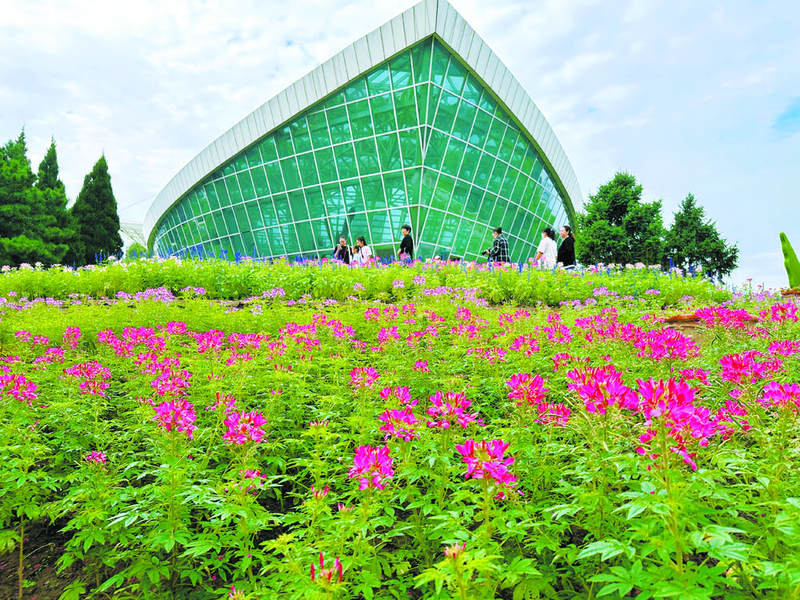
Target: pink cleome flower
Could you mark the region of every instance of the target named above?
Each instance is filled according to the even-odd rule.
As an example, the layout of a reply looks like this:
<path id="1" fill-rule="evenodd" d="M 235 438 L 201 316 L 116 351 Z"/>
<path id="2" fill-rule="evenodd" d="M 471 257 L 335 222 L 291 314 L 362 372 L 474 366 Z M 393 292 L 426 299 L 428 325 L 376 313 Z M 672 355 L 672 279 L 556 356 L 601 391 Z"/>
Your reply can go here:
<path id="1" fill-rule="evenodd" d="M 385 484 L 393 475 L 393 460 L 389 455 L 388 445 L 378 449 L 368 445 L 363 445 L 356 449 L 353 465 L 349 471 L 349 479 L 359 478 L 359 490 L 375 488 L 381 490 L 385 489 Z"/>
<path id="2" fill-rule="evenodd" d="M 410 389 L 406 386 L 396 386 L 394 387 L 386 387 L 381 390 L 380 397 L 384 400 L 388 400 L 394 398 L 402 402 L 405 407 L 411 408 L 417 405 L 417 400 L 411 398 Z"/>
<path id="3" fill-rule="evenodd" d="M 257 411 L 246 412 L 242 411 L 231 411 L 224 422 L 227 429 L 222 437 L 229 443 L 240 445 L 251 441 L 257 443 L 261 441 L 265 434 L 262 426 L 266 424 L 267 420 Z"/>
<path id="4" fill-rule="evenodd" d="M 549 389 L 544 387 L 545 381 L 540 375 L 533 375 L 526 373 L 517 373 L 510 378 L 506 383 L 513 390 L 507 396 L 514 401 L 517 406 L 535 406 L 543 402 Z"/>
<path id="5" fill-rule="evenodd" d="M 514 462 L 514 458 L 504 454 L 510 444 L 500 439 L 490 440 L 483 440 L 477 443 L 471 438 L 461 445 L 456 445 L 456 449 L 462 456 L 467 466 L 466 478 L 481 479 L 493 479 L 495 484 L 503 488 L 509 488 L 516 485 L 517 477 L 510 472 L 509 468 Z M 495 497 L 500 498 L 505 497 L 505 492 L 501 489 Z"/>
<path id="6" fill-rule="evenodd" d="M 760 404 L 766 408 L 774 407 L 781 408 L 788 406 L 792 406 L 796 412 L 800 413 L 800 385 L 796 384 L 780 384 L 774 381 L 770 381 L 763 388 L 762 396 L 759 400 Z"/>
<path id="7" fill-rule="evenodd" d="M 483 420 L 478 413 L 470 413 L 466 412 L 472 404 L 463 393 L 443 392 L 437 392 L 428 398 L 432 405 L 426 412 L 434 419 L 427 421 L 427 427 L 434 428 L 447 429 L 452 425 L 456 424 L 464 429 L 473 424 L 484 426 Z"/>
<path id="8" fill-rule="evenodd" d="M 92 451 L 84 456 L 83 460 L 103 466 L 107 463 L 107 456 L 104 452 Z"/>
<path id="9" fill-rule="evenodd" d="M 321 582 L 330 583 L 335 574 L 336 575 L 339 583 L 343 581 L 343 572 L 342 565 L 338 556 L 335 559 L 331 568 L 324 568 L 323 552 L 320 552 L 319 557 L 319 572 L 317 575 L 314 563 L 310 564 L 310 573 L 312 581 L 317 581 L 317 577 Z"/>
<path id="10" fill-rule="evenodd" d="M 418 422 L 412 410 L 408 408 L 402 409 L 394 409 L 383 412 L 378 418 L 385 423 L 379 429 L 386 432 L 385 441 L 392 437 L 400 438 L 405 441 L 409 441 L 420 436 L 415 429 Z"/>
<path id="11" fill-rule="evenodd" d="M 623 409 L 636 410 L 638 406 L 638 399 L 635 392 L 623 384 L 620 372 L 612 365 L 606 365 L 601 367 L 588 367 L 568 372 L 567 377 L 573 381 L 567 386 L 577 393 L 584 402 L 587 412 L 605 414 L 608 408 L 615 405 Z"/>
<path id="12" fill-rule="evenodd" d="M 414 363 L 413 370 L 426 373 L 430 372 L 428 365 L 428 361 L 419 360 Z"/>
<path id="13" fill-rule="evenodd" d="M 380 376 L 380 374 L 371 366 L 369 367 L 355 367 L 350 373 L 351 380 L 350 385 L 355 388 L 366 388 L 371 387 Z"/>
<path id="14" fill-rule="evenodd" d="M 192 439 L 194 430 L 196 429 L 195 422 L 196 417 L 193 405 L 183 398 L 178 398 L 173 401 L 164 401 L 157 405 L 153 405 L 156 414 L 152 419 L 158 421 L 159 426 L 169 432 L 174 429 L 180 432 L 184 432 L 189 439 Z"/>

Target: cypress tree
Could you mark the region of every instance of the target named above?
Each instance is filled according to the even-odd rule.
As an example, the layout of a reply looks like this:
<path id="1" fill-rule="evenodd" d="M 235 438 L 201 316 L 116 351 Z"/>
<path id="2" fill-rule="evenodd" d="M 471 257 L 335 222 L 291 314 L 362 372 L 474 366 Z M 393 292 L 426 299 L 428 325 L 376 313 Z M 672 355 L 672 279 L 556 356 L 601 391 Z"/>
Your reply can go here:
<path id="1" fill-rule="evenodd" d="M 48 264 L 59 262 L 67 251 L 67 246 L 56 239 L 51 239 L 47 230 L 54 225 L 55 219 L 48 214 L 44 192 L 35 186 L 36 179 L 27 156 L 27 146 L 23 129 L 17 139 L 9 142 L 0 148 L 0 262 L 4 264 L 13 264 L 41 262 Z"/>
<path id="2" fill-rule="evenodd" d="M 67 208 L 68 202 L 63 182 L 59 178 L 59 170 L 55 142 L 51 139 L 51 144 L 39 166 L 36 182 L 36 187 L 42 192 L 45 212 L 43 239 L 47 242 L 70 245 L 75 235 L 75 229 L 72 218 Z"/>
<path id="3" fill-rule="evenodd" d="M 82 188 L 71 210 L 76 229 L 76 234 L 68 259 L 80 264 L 94 263 L 99 255 L 106 258 L 112 255 L 117 255 L 121 252 L 123 244 L 120 234 L 120 225 L 116 202 L 113 192 L 107 163 L 104 154 L 97 162 L 90 173 L 86 175 Z"/>

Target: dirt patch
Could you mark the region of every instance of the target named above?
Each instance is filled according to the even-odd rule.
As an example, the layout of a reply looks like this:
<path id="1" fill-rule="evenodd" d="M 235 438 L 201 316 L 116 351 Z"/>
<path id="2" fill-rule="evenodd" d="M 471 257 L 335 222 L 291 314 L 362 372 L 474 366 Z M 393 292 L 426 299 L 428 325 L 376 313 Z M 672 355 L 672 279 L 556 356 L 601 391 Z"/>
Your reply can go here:
<path id="1" fill-rule="evenodd" d="M 64 544 L 69 537 L 59 531 L 61 525 L 33 524 L 27 528 L 24 544 L 24 575 L 25 585 L 22 596 L 23 600 L 57 600 L 67 585 L 79 577 L 79 568 L 76 566 L 66 569 L 60 574 L 56 572 L 57 562 L 64 550 Z M 18 598 L 18 549 L 13 552 L 0 555 L 0 600 L 13 600 Z"/>

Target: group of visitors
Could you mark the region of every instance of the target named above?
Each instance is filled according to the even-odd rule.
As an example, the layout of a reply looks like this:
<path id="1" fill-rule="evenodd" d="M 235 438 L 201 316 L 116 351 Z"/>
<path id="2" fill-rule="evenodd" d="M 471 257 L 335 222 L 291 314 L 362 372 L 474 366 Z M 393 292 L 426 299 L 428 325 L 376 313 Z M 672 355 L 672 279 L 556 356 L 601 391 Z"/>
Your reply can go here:
<path id="1" fill-rule="evenodd" d="M 349 265 L 363 266 L 369 264 L 373 256 L 372 250 L 366 243 L 364 236 L 360 236 L 356 238 L 356 245 L 352 247 L 348 246 L 347 237 L 341 236 L 338 244 L 333 251 L 333 258 Z M 401 229 L 402 239 L 397 253 L 399 259 L 408 262 L 413 260 L 414 252 L 414 248 L 410 225 L 403 225 Z"/>
<path id="2" fill-rule="evenodd" d="M 575 237 L 571 230 L 570 226 L 565 225 L 560 228 L 561 243 L 559 247 L 555 240 L 555 233 L 551 227 L 546 227 L 542 233 L 542 238 L 537 248 L 537 252 L 534 260 L 546 268 L 552 269 L 559 265 L 569 269 L 575 266 L 575 251 L 574 247 Z M 349 265 L 363 266 L 369 264 L 373 257 L 373 253 L 363 236 L 356 237 L 356 246 L 348 247 L 347 238 L 342 236 L 333 252 L 333 258 Z M 502 227 L 496 227 L 493 231 L 493 246 L 482 253 L 490 262 L 505 263 L 511 262 L 508 241 L 502 234 Z M 397 253 L 399 259 L 408 262 L 412 261 L 414 256 L 414 248 L 410 225 L 403 225 L 401 229 L 402 239 Z"/>
<path id="3" fill-rule="evenodd" d="M 560 246 L 557 246 L 553 229 L 547 226 L 542 233 L 542 239 L 537 248 L 537 252 L 534 260 L 548 269 L 553 269 L 557 264 L 567 268 L 575 267 L 575 254 L 574 245 L 575 237 L 571 230 L 570 226 L 565 225 L 560 228 L 560 236 L 563 240 Z M 494 241 L 492 247 L 483 252 L 491 262 L 510 262 L 510 257 L 508 241 L 502 234 L 502 228 L 498 227 L 493 230 Z"/>

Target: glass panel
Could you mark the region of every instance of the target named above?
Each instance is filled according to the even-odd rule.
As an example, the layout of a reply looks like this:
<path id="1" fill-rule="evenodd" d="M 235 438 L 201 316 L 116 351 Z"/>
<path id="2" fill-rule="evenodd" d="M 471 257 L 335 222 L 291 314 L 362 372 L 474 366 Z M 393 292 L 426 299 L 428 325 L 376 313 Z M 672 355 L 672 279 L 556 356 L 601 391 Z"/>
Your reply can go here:
<path id="1" fill-rule="evenodd" d="M 348 215 L 348 219 L 350 224 L 350 229 L 353 240 L 359 236 L 364 236 L 367 240 L 369 244 L 370 240 L 366 216 L 363 212 L 355 215 Z"/>
<path id="2" fill-rule="evenodd" d="M 482 87 L 472 75 L 468 75 L 462 94 L 464 99 L 472 103 L 477 105 L 479 101 Z"/>
<path id="3" fill-rule="evenodd" d="M 397 129 L 396 128 L 394 113 L 391 94 L 384 94 L 370 99 L 373 117 L 373 122 L 375 133 L 383 133 Z"/>
<path id="4" fill-rule="evenodd" d="M 293 122 L 290 126 L 294 147 L 294 151 L 297 153 L 305 152 L 311 149 L 311 143 L 305 116 L 301 116 Z"/>
<path id="5" fill-rule="evenodd" d="M 485 87 L 482 91 L 481 98 L 479 102 L 479 106 L 484 109 L 488 112 L 493 114 L 496 110 L 497 106 L 496 102 L 489 91 Z"/>
<path id="6" fill-rule="evenodd" d="M 285 250 L 279 228 L 274 227 L 266 229 L 266 234 L 269 241 L 270 248 L 273 256 L 279 256 L 285 254 Z"/>
<path id="7" fill-rule="evenodd" d="M 237 230 L 240 231 L 247 231 L 251 230 L 251 229 L 244 205 L 243 204 L 239 204 L 232 208 L 237 221 L 238 225 Z"/>
<path id="8" fill-rule="evenodd" d="M 363 194 L 366 207 L 366 210 L 371 210 L 386 209 L 386 204 L 384 198 L 384 192 L 380 175 L 373 175 L 375 176 L 366 177 L 361 180 Z"/>
<path id="9" fill-rule="evenodd" d="M 423 236 L 426 240 L 432 243 L 437 243 L 443 220 L 444 222 L 445 213 L 437 210 L 429 210 L 427 216 L 425 223 L 424 222 Z"/>
<path id="10" fill-rule="evenodd" d="M 261 156 L 257 144 L 249 148 L 246 152 L 247 163 L 249 167 L 253 167 L 262 164 Z"/>
<path id="11" fill-rule="evenodd" d="M 445 210 L 449 204 L 450 197 L 452 193 L 454 185 L 454 179 L 446 175 L 442 174 L 438 178 L 431 203 L 432 207 Z"/>
<path id="12" fill-rule="evenodd" d="M 455 138 L 450 138 L 442 167 L 443 172 L 456 176 L 458 173 L 465 147 L 464 143 Z"/>
<path id="13" fill-rule="evenodd" d="M 328 127 L 324 112 L 319 112 L 308 115 L 308 122 L 311 138 L 314 148 L 319 148 L 330 145 L 330 137 L 328 131 Z"/>
<path id="14" fill-rule="evenodd" d="M 486 187 L 488 183 L 494 161 L 493 157 L 490 155 L 485 153 L 481 153 L 481 157 L 478 165 L 474 183 L 482 187 Z"/>
<path id="15" fill-rule="evenodd" d="M 459 101 L 458 97 L 446 91 L 441 93 L 436 114 L 434 126 L 443 131 L 449 132 L 453 126 Z"/>
<path id="16" fill-rule="evenodd" d="M 498 160 L 495 162 L 489 182 L 487 187 L 494 193 L 498 193 L 503 182 L 504 176 L 507 168 L 506 164 Z"/>
<path id="17" fill-rule="evenodd" d="M 462 181 L 456 181 L 456 183 L 450 201 L 448 212 L 456 214 L 460 216 L 464 208 L 467 196 L 469 192 L 470 185 Z"/>
<path id="18" fill-rule="evenodd" d="M 355 161 L 355 156 L 352 144 L 346 144 L 334 147 L 336 162 L 340 179 L 345 179 L 357 176 L 358 174 Z"/>
<path id="19" fill-rule="evenodd" d="M 381 65 L 366 76 L 367 85 L 370 95 L 375 95 L 390 91 L 390 75 L 388 65 Z"/>
<path id="20" fill-rule="evenodd" d="M 269 188 L 267 182 L 266 174 L 263 167 L 258 167 L 252 168 L 251 173 L 255 187 L 256 196 L 259 197 L 269 195 Z"/>
<path id="21" fill-rule="evenodd" d="M 328 222 L 324 219 L 311 221 L 311 227 L 313 231 L 317 246 L 323 256 L 328 254 L 334 245 Z"/>
<path id="22" fill-rule="evenodd" d="M 425 165 L 438 170 L 441 164 L 447 144 L 448 137 L 447 135 L 436 130 L 434 130 L 431 135 L 425 158 Z"/>
<path id="23" fill-rule="evenodd" d="M 236 221 L 234 213 L 232 209 L 229 208 L 222 211 L 222 213 L 226 226 L 227 232 L 232 233 L 238 231 L 239 227 Z"/>
<path id="24" fill-rule="evenodd" d="M 327 110 L 338 106 L 339 105 L 343 104 L 345 100 L 343 92 L 340 91 L 335 93 L 325 101 L 324 106 Z"/>
<path id="25" fill-rule="evenodd" d="M 255 197 L 255 193 L 249 170 L 245 170 L 237 175 L 237 178 L 242 195 L 243 199 L 247 200 Z"/>
<path id="26" fill-rule="evenodd" d="M 351 140 L 351 135 L 346 108 L 344 106 L 340 106 L 327 111 L 327 115 L 332 143 L 336 144 L 341 142 L 345 142 Z"/>
<path id="27" fill-rule="evenodd" d="M 342 190 L 345 206 L 348 213 L 357 212 L 363 212 L 365 209 L 364 202 L 362 196 L 360 183 L 356 180 L 342 184 Z"/>
<path id="28" fill-rule="evenodd" d="M 276 160 L 277 159 L 277 155 L 272 135 L 261 141 L 259 145 L 261 155 L 265 163 Z"/>
<path id="29" fill-rule="evenodd" d="M 449 54 L 439 42 L 435 40 L 433 50 L 433 56 L 431 72 L 431 80 L 435 83 L 441 86 L 443 84 L 449 60 Z"/>
<path id="30" fill-rule="evenodd" d="M 493 119 L 491 125 L 489 135 L 484 147 L 485 150 L 493 154 L 497 154 L 502 137 L 504 135 L 506 127 L 502 122 L 496 119 Z"/>
<path id="31" fill-rule="evenodd" d="M 282 225 L 280 228 L 287 254 L 298 253 L 300 249 L 297 240 L 294 227 L 290 225 Z"/>
<path id="32" fill-rule="evenodd" d="M 211 213 L 211 215 L 214 221 L 215 227 L 217 231 L 219 236 L 223 236 L 227 234 L 227 230 L 223 216 L 221 211 Z"/>
<path id="33" fill-rule="evenodd" d="M 300 247 L 302 252 L 311 252 L 316 250 L 314 239 L 310 224 L 309 222 L 302 222 L 295 225 L 298 238 L 300 242 Z"/>
<path id="34" fill-rule="evenodd" d="M 466 71 L 456 58 L 451 58 L 444 84 L 445 89 L 457 95 L 460 95 L 466 79 Z"/>
<path id="35" fill-rule="evenodd" d="M 427 81 L 430 73 L 431 45 L 431 41 L 426 41 L 412 48 L 411 53 L 413 64 L 415 78 L 415 82 L 419 83 Z"/>
<path id="36" fill-rule="evenodd" d="M 414 96 L 414 88 L 407 88 L 394 93 L 395 110 L 397 117 L 397 125 L 398 129 L 403 129 L 409 127 L 413 127 L 418 124 L 417 113 Z"/>
<path id="37" fill-rule="evenodd" d="M 392 230 L 388 212 L 383 211 L 368 213 L 371 235 L 373 244 L 382 243 L 393 243 Z"/>
<path id="38" fill-rule="evenodd" d="M 406 196 L 408 205 L 420 202 L 420 189 L 421 169 L 416 168 L 404 171 Z"/>
<path id="39" fill-rule="evenodd" d="M 466 141 L 469 137 L 473 122 L 477 109 L 473 106 L 465 102 L 461 102 L 459 107 L 452 134 L 462 140 Z"/>
<path id="40" fill-rule="evenodd" d="M 260 201 L 261 208 L 261 212 L 264 219 L 264 226 L 270 226 L 277 225 L 279 222 L 276 215 L 273 200 L 270 198 L 265 198 Z"/>
<path id="41" fill-rule="evenodd" d="M 448 248 L 452 246 L 459 221 L 459 216 L 448 214 L 445 218 L 440 235 L 438 243 L 442 246 L 448 247 Z"/>
<path id="42" fill-rule="evenodd" d="M 348 105 L 348 110 L 350 117 L 350 125 L 354 139 L 372 136 L 374 132 L 372 124 L 372 120 L 369 107 L 369 102 L 365 99 Z"/>
<path id="43" fill-rule="evenodd" d="M 406 205 L 405 188 L 402 172 L 397 172 L 383 175 L 383 179 L 386 201 L 389 207 L 401 207 Z"/>
<path id="44" fill-rule="evenodd" d="M 469 138 L 469 142 L 479 147 L 483 147 L 487 137 L 492 120 L 491 116 L 482 110 L 478 110 L 476 116 Z"/>
<path id="45" fill-rule="evenodd" d="M 411 83 L 411 58 L 409 52 L 404 52 L 390 62 L 390 67 L 392 86 L 395 90 L 406 86 Z"/>
<path id="46" fill-rule="evenodd" d="M 293 221 L 289 205 L 288 197 L 284 194 L 280 194 L 272 198 L 274 205 L 279 225 L 281 224 Z"/>
<path id="47" fill-rule="evenodd" d="M 489 220 L 490 227 L 496 227 L 501 225 L 502 218 L 506 211 L 507 206 L 508 206 L 506 201 L 500 198 L 498 198 L 493 207 L 492 215 Z"/>
<path id="48" fill-rule="evenodd" d="M 273 134 L 278 152 L 281 157 L 289 156 L 294 154 L 294 150 L 292 146 L 291 139 L 290 128 L 287 126 L 277 131 Z"/>
<path id="49" fill-rule="evenodd" d="M 365 78 L 362 77 L 353 82 L 344 90 L 347 101 L 352 101 L 361 99 L 367 97 Z"/>
<path id="50" fill-rule="evenodd" d="M 508 167 L 503 176 L 499 195 L 507 199 L 510 199 L 512 191 L 514 187 L 516 179 L 516 175 L 518 172 Z"/>
<path id="51" fill-rule="evenodd" d="M 266 257 L 271 254 L 265 230 L 261 229 L 253 232 L 254 238 L 255 243 L 257 251 L 256 255 L 260 257 Z"/>
<path id="52" fill-rule="evenodd" d="M 205 193 L 209 201 L 210 208 L 213 209 L 219 208 L 219 202 L 217 197 L 217 193 L 213 184 L 206 184 L 204 187 Z"/>
<path id="53" fill-rule="evenodd" d="M 320 180 L 323 182 L 335 181 L 337 178 L 333 152 L 332 148 L 326 148 L 315 152 L 316 163 L 318 167 Z"/>
<path id="54" fill-rule="evenodd" d="M 293 217 L 295 221 L 309 218 L 308 212 L 305 203 L 304 195 L 302 191 L 293 191 L 288 194 L 289 200 L 291 206 Z"/>
<path id="55" fill-rule="evenodd" d="M 472 181 L 481 153 L 477 148 L 467 145 L 465 151 L 464 157 L 459 172 L 459 176 L 468 181 Z"/>
<path id="56" fill-rule="evenodd" d="M 329 216 L 334 215 L 341 214 L 345 212 L 340 188 L 338 184 L 331 184 L 323 186 L 323 196 L 327 212 Z"/>
<path id="57" fill-rule="evenodd" d="M 223 180 L 218 180 L 214 182 L 214 184 L 218 200 L 221 207 L 230 205 L 230 201 L 227 189 L 225 184 Z"/>
<path id="58" fill-rule="evenodd" d="M 510 128 L 507 128 L 498 152 L 498 156 L 504 160 L 510 161 L 518 135 L 516 131 Z"/>
<path id="59" fill-rule="evenodd" d="M 242 198 L 236 178 L 237 177 L 232 175 L 225 178 L 225 183 L 231 203 L 232 204 L 239 202 L 241 202 Z"/>
<path id="60" fill-rule="evenodd" d="M 486 193 L 483 198 L 478 217 L 478 219 L 482 224 L 491 225 L 489 224 L 494 207 L 497 202 L 497 198 L 494 194 Z"/>
<path id="61" fill-rule="evenodd" d="M 305 193 L 306 203 L 311 218 L 326 217 L 325 206 L 323 200 L 321 188 L 315 186 L 304 190 Z"/>
<path id="62" fill-rule="evenodd" d="M 298 188 L 301 185 L 296 157 L 289 157 L 291 158 L 284 159 L 280 161 L 281 169 L 283 175 L 287 190 Z"/>
<path id="63" fill-rule="evenodd" d="M 314 158 L 312 153 L 308 152 L 308 153 L 299 155 L 297 158 L 303 186 L 307 186 L 316 184 L 319 182 Z"/>
<path id="64" fill-rule="evenodd" d="M 281 192 L 285 189 L 279 163 L 275 162 L 266 165 L 265 167 L 270 187 L 271 193 L 276 193 Z"/>
<path id="65" fill-rule="evenodd" d="M 355 142 L 356 156 L 357 154 L 359 168 L 361 175 L 376 173 L 379 169 L 379 165 L 376 145 L 374 137 Z"/>
<path id="66" fill-rule="evenodd" d="M 253 201 L 246 204 L 247 214 L 252 228 L 260 228 L 264 226 L 264 225 L 258 201 Z"/>
<path id="67" fill-rule="evenodd" d="M 403 167 L 417 166 L 422 162 L 420 142 L 419 141 L 419 129 L 412 129 L 399 132 L 400 146 L 401 144 Z"/>
<path id="68" fill-rule="evenodd" d="M 380 166 L 383 171 L 399 169 L 401 165 L 400 149 L 396 132 L 377 137 L 377 143 L 379 151 L 380 161 Z"/>
<path id="69" fill-rule="evenodd" d="M 417 103 L 418 119 L 418 123 L 427 123 L 427 112 L 426 114 L 427 107 L 429 87 L 428 85 L 420 85 L 415 88 L 416 99 Z"/>
<path id="70" fill-rule="evenodd" d="M 472 187 L 469 192 L 464 211 L 464 216 L 474 219 L 478 216 L 478 212 L 480 208 L 482 199 L 484 192 L 480 188 Z"/>
<path id="71" fill-rule="evenodd" d="M 404 209 L 394 209 L 389 211 L 391 219 L 391 226 L 395 239 L 399 241 L 402 235 L 401 228 L 405 225 L 410 225 L 412 221 L 408 208 Z M 414 237 L 414 231 L 412 231 L 412 237 Z"/>

